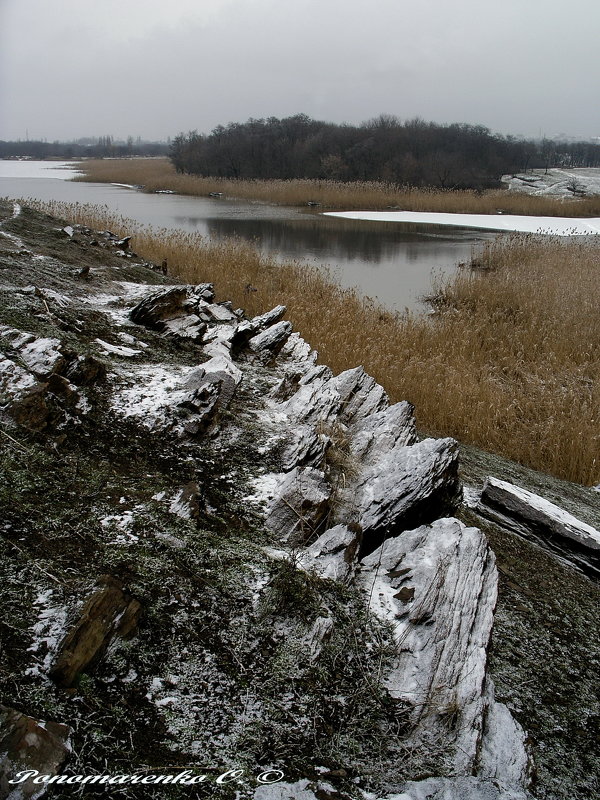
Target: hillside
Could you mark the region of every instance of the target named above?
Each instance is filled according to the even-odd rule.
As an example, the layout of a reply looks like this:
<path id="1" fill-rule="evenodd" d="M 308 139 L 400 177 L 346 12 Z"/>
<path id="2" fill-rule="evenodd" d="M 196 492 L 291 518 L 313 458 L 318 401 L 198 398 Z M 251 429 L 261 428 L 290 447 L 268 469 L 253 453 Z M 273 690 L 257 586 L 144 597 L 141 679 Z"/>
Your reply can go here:
<path id="1" fill-rule="evenodd" d="M 249 319 L 215 295 L 216 284 L 183 285 L 135 254 L 132 242 L 0 201 L 0 444 L 2 456 L 0 559 L 0 798 L 74 796 L 86 776 L 110 776 L 93 790 L 115 797 L 205 797 L 218 790 L 228 797 L 331 799 L 390 797 L 519 800 L 526 798 L 589 798 L 600 790 L 600 766 L 594 746 L 599 731 L 598 664 L 598 493 L 554 480 L 446 439 L 420 438 L 409 403 L 390 404 L 384 390 L 358 366 L 335 376 L 285 320 L 283 305 Z M 490 475 L 547 498 L 539 509 L 529 495 L 503 500 Z M 550 501 L 578 518 L 558 515 Z M 29 779 L 9 784 L 30 769 Z"/>

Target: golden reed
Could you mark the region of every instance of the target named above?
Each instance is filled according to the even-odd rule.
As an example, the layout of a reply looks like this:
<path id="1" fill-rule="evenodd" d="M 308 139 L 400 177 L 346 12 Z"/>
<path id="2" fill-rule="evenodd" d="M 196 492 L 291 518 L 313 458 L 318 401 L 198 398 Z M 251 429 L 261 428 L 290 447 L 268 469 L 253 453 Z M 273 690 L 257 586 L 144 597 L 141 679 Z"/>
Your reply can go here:
<path id="1" fill-rule="evenodd" d="M 70 221 L 134 236 L 135 251 L 158 263 L 167 258 L 170 273 L 187 282 L 214 282 L 220 299 L 230 299 L 252 316 L 282 302 L 288 309 L 286 316 L 332 369 L 338 371 L 361 364 L 383 385 L 393 401 L 406 399 L 415 404 L 419 429 L 430 434 L 450 436 L 556 476 L 588 485 L 600 483 L 600 248 L 592 239 L 543 237 L 521 234 L 500 237 L 487 245 L 475 262 L 477 269 L 465 268 L 432 288 L 433 315 L 394 312 L 353 290 L 341 288 L 324 269 L 300 263 L 279 264 L 247 243 L 235 240 L 212 242 L 193 232 L 151 229 L 111 214 L 106 207 L 38 203 L 37 208 Z M 248 283 L 257 291 L 247 292 Z"/>

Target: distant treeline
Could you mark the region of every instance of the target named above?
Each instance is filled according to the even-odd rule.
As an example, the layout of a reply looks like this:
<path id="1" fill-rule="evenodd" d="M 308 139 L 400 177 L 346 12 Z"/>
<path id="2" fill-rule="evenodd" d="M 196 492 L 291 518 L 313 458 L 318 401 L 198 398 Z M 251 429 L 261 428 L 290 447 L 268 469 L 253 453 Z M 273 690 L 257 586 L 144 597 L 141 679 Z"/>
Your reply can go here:
<path id="1" fill-rule="evenodd" d="M 162 142 L 148 142 L 130 137 L 125 141 L 115 141 L 112 136 L 102 136 L 95 138 L 82 139 L 72 142 L 50 142 L 38 140 L 16 141 L 0 141 L 0 158 L 29 158 L 37 160 L 53 159 L 90 158 L 139 156 L 166 156 L 169 151 L 169 144 Z"/>
<path id="2" fill-rule="evenodd" d="M 600 144 L 582 142 L 535 141 L 494 134 L 486 127 L 466 124 L 441 124 L 415 119 L 402 122 L 396 117 L 384 115 L 359 125 L 337 124 L 314 120 L 303 114 L 286 118 L 251 119 L 247 122 L 219 126 L 207 135 L 192 132 L 175 136 L 169 148 L 170 159 L 178 172 L 206 176 L 248 179 L 329 179 L 339 181 L 382 181 L 400 184 L 446 188 L 486 188 L 496 186 L 501 175 L 535 168 L 600 166 Z"/>

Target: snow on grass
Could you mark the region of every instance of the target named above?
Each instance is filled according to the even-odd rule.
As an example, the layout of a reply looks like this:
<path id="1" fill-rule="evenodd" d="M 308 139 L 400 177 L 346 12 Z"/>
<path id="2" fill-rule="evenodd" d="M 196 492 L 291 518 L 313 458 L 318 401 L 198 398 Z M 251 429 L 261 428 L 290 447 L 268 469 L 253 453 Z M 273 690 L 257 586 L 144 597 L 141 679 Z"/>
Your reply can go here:
<path id="1" fill-rule="evenodd" d="M 67 610 L 62 606 L 52 604 L 54 590 L 49 589 L 38 594 L 33 604 L 38 607 L 38 621 L 33 627 L 33 640 L 28 650 L 33 656 L 37 663 L 27 669 L 25 675 L 46 677 L 49 670 L 58 645 L 64 635 L 67 617 Z"/>
<path id="2" fill-rule="evenodd" d="M 395 211 L 350 211 L 346 212 L 327 212 L 323 215 L 349 219 L 415 224 L 422 224 L 514 232 L 535 233 L 547 235 L 572 236 L 600 234 L 600 218 L 578 218 L 542 217 L 511 215 L 462 214 L 423 212 Z"/>
<path id="3" fill-rule="evenodd" d="M 133 385 L 118 389 L 114 394 L 111 401 L 113 409 L 123 417 L 141 417 L 145 426 L 151 429 L 158 421 L 166 421 L 168 412 L 179 402 L 189 395 L 189 390 L 182 388 L 182 381 L 197 367 L 189 366 L 143 365 L 127 373 L 128 377 L 133 380 Z"/>

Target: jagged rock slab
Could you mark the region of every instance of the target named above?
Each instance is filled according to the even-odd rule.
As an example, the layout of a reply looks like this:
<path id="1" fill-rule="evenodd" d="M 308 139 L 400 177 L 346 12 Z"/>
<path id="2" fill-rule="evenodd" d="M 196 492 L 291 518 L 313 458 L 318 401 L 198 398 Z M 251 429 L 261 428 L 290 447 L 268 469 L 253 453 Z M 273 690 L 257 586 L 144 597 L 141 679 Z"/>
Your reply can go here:
<path id="1" fill-rule="evenodd" d="M 190 313 L 192 304 L 188 300 L 188 287 L 184 285 L 172 287 L 153 292 L 138 303 L 131 311 L 129 315 L 132 321 L 150 328 L 162 329 L 165 321 L 184 316 Z"/>
<path id="2" fill-rule="evenodd" d="M 286 306 L 282 305 L 278 305 L 269 311 L 261 315 L 255 317 L 249 320 L 244 320 L 237 325 L 232 337 L 232 351 L 238 351 L 247 346 L 249 341 L 260 332 L 280 321 L 286 311 Z"/>
<path id="3" fill-rule="evenodd" d="M 351 456 L 365 467 L 376 465 L 385 456 L 397 448 L 413 445 L 418 441 L 414 416 L 414 407 L 409 403 L 405 401 L 393 405 L 381 411 L 373 413 L 356 424 L 351 431 L 350 450 Z"/>
<path id="4" fill-rule="evenodd" d="M 482 533 L 477 528 L 468 528 L 454 518 L 437 521 L 388 540 L 378 549 L 362 560 L 360 582 L 368 596 L 371 611 L 381 618 L 392 622 L 398 651 L 394 666 L 385 679 L 385 684 L 392 698 L 410 707 L 415 743 L 443 739 L 452 754 L 452 765 L 458 774 L 469 774 L 475 765 L 482 733 L 485 707 L 486 650 L 490 636 L 497 593 L 497 575 L 494 558 Z"/>
<path id="5" fill-rule="evenodd" d="M 222 316 L 228 321 L 235 317 L 230 310 L 222 306 L 213 306 L 214 293 L 212 284 L 200 284 L 195 286 L 179 285 L 156 291 L 142 299 L 131 311 L 129 315 L 133 322 L 155 330 L 166 330 L 171 333 L 189 337 L 193 330 L 198 337 L 202 328 L 201 323 L 208 321 L 219 321 Z M 208 308 L 212 313 L 206 314 Z"/>
<path id="6" fill-rule="evenodd" d="M 360 532 L 350 530 L 346 525 L 338 525 L 324 532 L 313 544 L 298 555 L 298 565 L 306 570 L 315 572 L 321 577 L 348 584 L 354 576 L 356 568 L 356 558 L 361 538 Z"/>
<path id="7" fill-rule="evenodd" d="M 101 581 L 102 585 L 85 603 L 78 621 L 65 637 L 59 646 L 56 657 L 49 673 L 50 678 L 61 687 L 71 687 L 79 674 L 99 659 L 114 636 L 125 638 L 132 635 L 135 630 L 142 610 L 140 603 L 124 592 L 120 581 L 105 575 Z"/>
<path id="8" fill-rule="evenodd" d="M 337 416 L 341 407 L 341 399 L 338 393 L 330 383 L 333 374 L 328 367 L 321 365 L 310 368 L 297 382 L 297 389 L 290 398 L 281 404 L 281 410 L 294 422 L 301 424 L 309 424 L 315 426 L 319 424 L 326 424 L 334 420 Z M 274 391 L 275 396 L 281 391 L 281 387 L 277 387 Z"/>
<path id="9" fill-rule="evenodd" d="M 478 753 L 477 770 L 478 777 L 496 781 L 506 786 L 519 787 L 527 787 L 530 783 L 532 768 L 532 763 L 527 744 L 527 737 L 522 727 L 512 716 L 507 706 L 496 701 L 493 681 L 489 677 L 486 682 L 486 702 L 482 740 Z"/>
<path id="10" fill-rule="evenodd" d="M 360 366 L 343 372 L 331 380 L 332 387 L 337 391 L 341 401 L 340 421 L 348 425 L 354 424 L 388 407 L 388 398 L 383 388 L 369 375 L 365 372 L 364 367 Z"/>
<path id="11" fill-rule="evenodd" d="M 168 333 L 179 337 L 196 341 L 201 340 L 207 329 L 207 324 L 196 314 L 192 313 L 182 317 L 165 321 L 163 325 L 163 330 Z"/>
<path id="12" fill-rule="evenodd" d="M 600 578 L 600 531 L 579 520 L 558 506 L 533 493 L 514 485 L 490 476 L 486 481 L 476 510 L 486 517 L 505 525 L 515 532 L 542 545 L 596 579 Z"/>
<path id="13" fill-rule="evenodd" d="M 39 721 L 12 708 L 0 705 L 0 798 L 8 800 L 35 800 L 46 792 L 46 784 L 35 784 L 30 780 L 16 784 L 9 784 L 9 780 L 15 781 L 19 772 L 35 770 L 44 775 L 56 775 L 70 752 L 69 738 L 72 732 L 68 726 L 60 723 Z"/>
<path id="14" fill-rule="evenodd" d="M 281 469 L 287 473 L 297 466 L 310 466 L 320 469 L 323 464 L 327 447 L 330 443 L 329 437 L 316 431 L 311 425 L 298 425 L 293 427 L 284 447 L 281 453 Z"/>
<path id="15" fill-rule="evenodd" d="M 309 468 L 296 468 L 286 475 L 278 488 L 278 492 L 269 505 L 266 520 L 267 527 L 278 536 L 281 541 L 292 545 L 305 543 L 322 531 L 329 509 L 331 490 L 326 481 L 323 473 L 315 469 Z"/>
<path id="16" fill-rule="evenodd" d="M 251 351 L 260 357 L 261 360 L 267 363 L 277 356 L 292 331 L 292 326 L 290 322 L 283 321 L 275 324 L 269 327 L 252 337 L 248 342 L 248 346 Z"/>
<path id="17" fill-rule="evenodd" d="M 401 437 L 396 444 L 386 450 L 385 443 L 379 454 L 375 448 L 368 467 L 359 470 L 357 477 L 341 495 L 343 499 L 336 518 L 341 521 L 352 520 L 363 529 L 362 555 L 378 546 L 385 537 L 452 512 L 460 502 L 461 490 L 458 474 L 458 444 L 452 439 L 427 439 L 408 446 L 399 444 Z"/>

